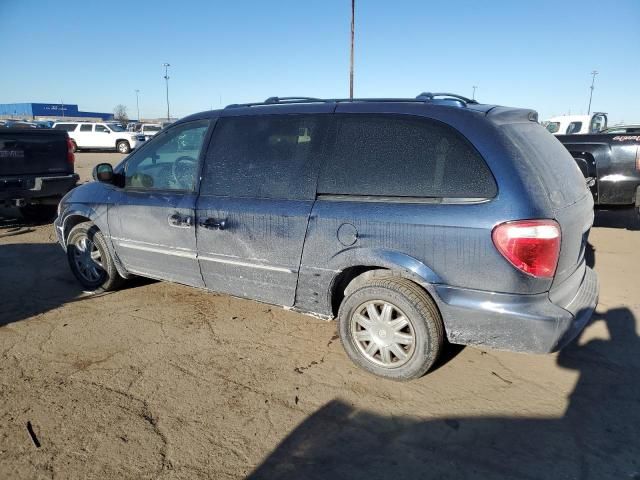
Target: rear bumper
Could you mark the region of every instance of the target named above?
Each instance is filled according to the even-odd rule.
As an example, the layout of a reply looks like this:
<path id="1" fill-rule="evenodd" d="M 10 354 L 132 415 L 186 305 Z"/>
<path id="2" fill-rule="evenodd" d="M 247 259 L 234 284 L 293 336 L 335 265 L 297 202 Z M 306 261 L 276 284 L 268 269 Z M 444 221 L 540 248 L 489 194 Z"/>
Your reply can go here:
<path id="1" fill-rule="evenodd" d="M 599 286 L 596 273 L 587 266 L 574 296 L 564 305 L 559 305 L 551 301 L 548 293 L 533 295 L 518 295 L 502 294 L 444 286 L 436 286 L 436 291 L 439 297 L 438 305 L 442 314 L 449 341 L 453 343 L 487 346 L 491 348 L 530 353 L 547 353 L 560 349 L 576 337 L 589 321 L 598 301 Z"/>
<path id="2" fill-rule="evenodd" d="M 8 207 L 17 206 L 21 206 L 32 203 L 38 203 L 43 199 L 59 199 L 76 186 L 79 179 L 78 175 L 74 173 L 73 174 L 50 176 L 26 176 L 0 177 L 0 206 Z"/>

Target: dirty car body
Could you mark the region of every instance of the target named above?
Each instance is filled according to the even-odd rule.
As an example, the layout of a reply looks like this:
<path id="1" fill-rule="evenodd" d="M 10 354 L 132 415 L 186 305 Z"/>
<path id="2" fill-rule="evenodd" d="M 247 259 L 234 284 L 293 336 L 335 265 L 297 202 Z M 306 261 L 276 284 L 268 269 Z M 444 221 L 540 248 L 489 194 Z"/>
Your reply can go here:
<path id="1" fill-rule="evenodd" d="M 64 198 L 55 224 L 60 243 L 66 250 L 70 231 L 83 222 L 92 222 L 102 234 L 119 275 L 126 278 L 132 274 L 171 281 L 287 307 L 326 318 L 344 315 L 345 303 L 351 296 L 394 280 L 410 298 L 433 303 L 429 314 L 439 318 L 450 342 L 537 353 L 554 351 L 573 338 L 585 325 L 597 303 L 598 287 L 596 275 L 584 262 L 584 249 L 593 218 L 593 200 L 570 154 L 537 122 L 535 112 L 446 98 L 442 101 L 428 97 L 423 101 L 409 99 L 346 101 L 337 100 L 281 101 L 236 106 L 186 117 L 162 132 L 115 168 L 112 180 L 83 185 Z M 520 232 L 556 231 L 558 249 L 552 271 L 539 276 L 515 267 L 497 247 L 497 232 L 520 225 Z M 419 350 L 406 347 L 385 364 L 384 350 L 367 357 L 373 372 Z M 178 168 L 162 162 L 164 145 L 172 143 Z M 369 320 L 385 317 L 386 302 L 377 307 L 367 303 Z M 390 331 L 382 327 L 374 336 L 381 346 Z M 355 337 L 367 338 L 355 317 Z M 363 351 L 376 349 L 370 339 L 362 343 Z M 394 316 L 396 326 L 404 319 L 401 311 Z"/>

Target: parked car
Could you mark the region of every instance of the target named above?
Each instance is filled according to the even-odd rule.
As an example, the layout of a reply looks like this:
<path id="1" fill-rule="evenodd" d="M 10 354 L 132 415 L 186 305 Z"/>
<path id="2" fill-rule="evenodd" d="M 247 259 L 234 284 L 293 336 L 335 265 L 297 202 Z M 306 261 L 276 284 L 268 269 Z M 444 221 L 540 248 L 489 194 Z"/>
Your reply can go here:
<path id="1" fill-rule="evenodd" d="M 600 133 L 611 134 L 640 134 L 640 124 L 636 124 L 632 125 L 617 125 L 607 128 Z"/>
<path id="2" fill-rule="evenodd" d="M 144 135 L 146 140 L 149 140 L 159 132 L 161 131 L 162 127 L 162 125 L 158 124 L 151 124 L 145 123 L 140 126 L 140 128 L 139 132 Z"/>
<path id="3" fill-rule="evenodd" d="M 32 122 L 36 127 L 37 128 L 52 128 L 55 122 L 50 120 L 41 120 L 37 121 Z"/>
<path id="4" fill-rule="evenodd" d="M 57 205 L 62 196 L 75 186 L 78 180 L 78 175 L 74 173 L 74 157 L 70 140 L 66 132 L 42 129 L 26 129 L 6 128 L 0 130 L 0 207 L 18 207 L 24 217 L 30 220 L 52 219 L 55 215 Z"/>
<path id="5" fill-rule="evenodd" d="M 597 275 L 585 264 L 584 251 L 593 218 L 593 200 L 577 165 L 561 144 L 538 123 L 536 112 L 483 104 L 451 94 L 422 94 L 415 99 L 349 100 L 288 99 L 272 98 L 265 103 L 233 105 L 222 110 L 199 113 L 177 121 L 114 168 L 105 162 L 95 167 L 94 182 L 80 186 L 63 199 L 55 225 L 60 245 L 66 250 L 70 268 L 85 290 L 113 290 L 133 274 L 166 280 L 291 308 L 325 318 L 337 317 L 339 334 L 346 352 L 355 363 L 375 374 L 401 381 L 421 376 L 435 363 L 445 341 L 527 352 L 549 352 L 560 348 L 583 328 L 598 302 Z"/>
<path id="6" fill-rule="evenodd" d="M 37 128 L 37 126 L 33 123 L 27 121 L 19 120 L 6 120 L 4 126 L 6 128 L 11 128 L 18 129 L 16 128 L 24 129 L 28 129 Z"/>
<path id="7" fill-rule="evenodd" d="M 596 206 L 613 207 L 634 207 L 640 216 L 640 134 L 627 134 L 607 133 L 605 134 L 583 135 L 578 136 L 572 135 L 558 136 L 558 138 L 574 158 L 583 174 L 589 181 Z"/>
<path id="8" fill-rule="evenodd" d="M 595 112 L 588 115 L 570 115 L 556 116 L 542 123 L 548 131 L 556 135 L 571 134 L 576 134 L 597 133 L 607 128 L 607 114 L 603 112 Z"/>
<path id="9" fill-rule="evenodd" d="M 53 128 L 67 131 L 74 147 L 74 151 L 85 149 L 117 150 L 120 153 L 126 154 L 143 144 L 145 140 L 144 136 L 140 134 L 128 132 L 120 126 L 109 123 L 77 122 L 72 122 L 56 122 L 53 126 Z"/>

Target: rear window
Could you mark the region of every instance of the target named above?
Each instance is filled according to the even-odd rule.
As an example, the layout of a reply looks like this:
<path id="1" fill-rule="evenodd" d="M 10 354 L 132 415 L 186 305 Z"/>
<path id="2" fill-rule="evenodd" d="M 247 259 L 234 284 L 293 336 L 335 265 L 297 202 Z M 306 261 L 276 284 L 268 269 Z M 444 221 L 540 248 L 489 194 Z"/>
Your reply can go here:
<path id="1" fill-rule="evenodd" d="M 521 159 L 525 162 L 529 175 L 535 175 L 545 187 L 551 201 L 555 207 L 563 207 L 574 203 L 583 197 L 588 192 L 584 178 L 572 156 L 559 140 L 548 132 L 541 126 L 535 123 L 515 123 L 502 126 L 508 137 L 519 150 Z M 534 179 L 530 179 L 530 184 L 534 185 Z"/>
<path id="2" fill-rule="evenodd" d="M 70 132 L 75 130 L 77 126 L 77 124 L 73 123 L 67 123 L 63 124 L 56 124 L 54 128 L 60 130 L 64 130 Z"/>
<path id="3" fill-rule="evenodd" d="M 81 125 L 80 130 L 80 132 L 91 132 L 93 128 L 93 126 L 92 125 Z"/>
<path id="4" fill-rule="evenodd" d="M 337 115 L 337 137 L 334 152 L 324 165 L 318 184 L 318 194 L 369 196 L 460 198 L 493 198 L 497 192 L 495 181 L 488 167 L 475 149 L 456 130 L 439 122 L 422 118 L 393 115 Z"/>

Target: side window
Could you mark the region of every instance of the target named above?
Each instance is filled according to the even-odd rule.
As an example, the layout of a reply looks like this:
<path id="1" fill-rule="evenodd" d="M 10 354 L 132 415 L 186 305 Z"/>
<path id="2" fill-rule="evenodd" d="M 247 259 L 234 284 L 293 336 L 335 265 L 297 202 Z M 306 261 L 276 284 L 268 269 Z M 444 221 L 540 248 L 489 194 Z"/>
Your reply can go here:
<path id="1" fill-rule="evenodd" d="M 555 133 L 558 132 L 560 127 L 560 123 L 558 122 L 550 122 L 546 125 L 546 129 L 551 133 Z"/>
<path id="2" fill-rule="evenodd" d="M 93 127 L 92 125 L 88 125 L 83 124 L 80 128 L 80 132 L 91 132 Z"/>
<path id="3" fill-rule="evenodd" d="M 95 125 L 95 131 L 98 132 L 109 132 L 109 131 L 106 126 L 100 125 Z"/>
<path id="4" fill-rule="evenodd" d="M 157 136 L 154 140 L 140 150 L 133 153 L 127 162 L 125 169 L 125 188 L 152 190 L 171 190 L 194 191 L 199 169 L 199 159 L 205 135 L 209 126 L 209 120 L 202 120 L 179 125 Z"/>
<path id="5" fill-rule="evenodd" d="M 582 122 L 571 122 L 567 128 L 566 133 L 566 134 L 570 134 L 579 133 L 582 128 Z"/>
<path id="6" fill-rule="evenodd" d="M 76 129 L 77 125 L 78 124 L 59 124 L 54 127 L 55 129 L 64 130 L 68 132 L 72 132 Z"/>
<path id="7" fill-rule="evenodd" d="M 488 167 L 474 148 L 457 131 L 442 123 L 428 119 L 394 115 L 363 115 L 338 115 L 337 138 L 334 153 L 325 164 L 318 183 L 318 194 L 373 196 L 473 198 L 493 198 L 497 192 L 495 181 Z"/>
<path id="8" fill-rule="evenodd" d="M 594 115 L 591 121 L 590 128 L 590 133 L 597 133 L 606 128 L 607 126 L 607 120 L 605 115 Z"/>
<path id="9" fill-rule="evenodd" d="M 317 115 L 293 115 L 272 115 L 222 118 L 218 122 L 213 135 L 212 146 L 208 152 L 201 190 L 201 194 L 208 195 L 260 198 L 311 199 L 315 198 L 315 177 L 314 170 L 318 157 L 324 150 L 325 125 L 327 116 Z"/>

